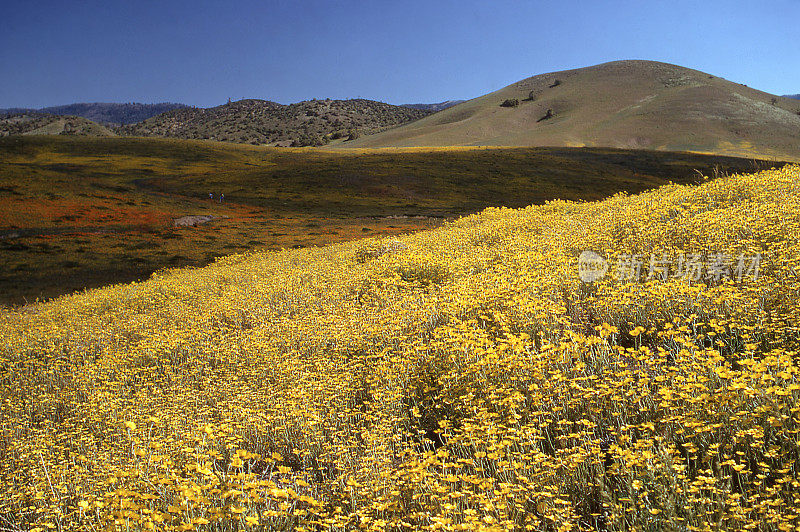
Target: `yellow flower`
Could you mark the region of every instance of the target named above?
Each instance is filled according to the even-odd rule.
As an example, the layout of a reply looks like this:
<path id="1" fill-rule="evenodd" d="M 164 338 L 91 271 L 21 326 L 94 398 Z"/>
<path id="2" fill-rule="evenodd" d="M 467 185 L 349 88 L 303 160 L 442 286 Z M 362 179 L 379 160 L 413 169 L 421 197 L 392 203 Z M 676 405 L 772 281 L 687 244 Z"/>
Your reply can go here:
<path id="1" fill-rule="evenodd" d="M 645 327 L 637 326 L 635 329 L 631 330 L 629 334 L 634 337 L 636 337 L 646 331 Z"/>

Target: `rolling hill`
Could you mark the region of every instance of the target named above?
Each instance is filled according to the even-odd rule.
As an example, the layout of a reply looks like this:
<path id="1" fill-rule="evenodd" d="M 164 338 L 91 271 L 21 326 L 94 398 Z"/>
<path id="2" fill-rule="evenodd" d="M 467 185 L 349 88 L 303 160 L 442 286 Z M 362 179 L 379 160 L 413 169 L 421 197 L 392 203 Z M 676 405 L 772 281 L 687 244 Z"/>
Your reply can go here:
<path id="1" fill-rule="evenodd" d="M 435 103 L 429 103 L 431 104 L 423 103 L 403 104 L 400 106 L 404 107 L 416 109 L 425 110 L 433 112 L 437 112 L 448 108 L 453 106 L 464 102 L 466 100 L 448 100 L 443 102 Z"/>
<path id="2" fill-rule="evenodd" d="M 153 104 L 133 103 L 75 103 L 66 105 L 48 107 L 37 109 L 20 108 L 0 109 L 0 114 L 17 114 L 44 113 L 62 116 L 79 116 L 104 125 L 117 126 L 139 122 L 156 115 L 170 110 L 187 107 L 186 105 L 177 103 L 157 103 Z"/>
<path id="3" fill-rule="evenodd" d="M 390 147 L 462 145 L 526 146 L 595 146 L 705 152 L 742 156 L 758 155 L 800 160 L 800 102 L 760 91 L 699 71 L 660 62 L 629 60 L 612 62 L 590 67 L 538 75 L 515 83 L 492 93 L 473 99 L 412 123 L 349 143 L 352 147 Z"/>
<path id="4" fill-rule="evenodd" d="M 79 116 L 61 116 L 44 113 L 34 112 L 32 113 L 23 113 L 0 116 L 0 137 L 15 135 L 62 135 L 85 136 L 115 136 L 114 132 L 100 124 Z"/>
<path id="5" fill-rule="evenodd" d="M 256 99 L 246 99 L 211 108 L 183 108 L 163 113 L 140 123 L 120 128 L 122 134 L 134 136 L 148 136 L 216 140 L 260 145 L 311 146 L 325 145 L 328 141 L 377 132 L 427 116 L 431 111 L 407 108 L 364 99 L 340 100 L 312 100 L 287 105 Z"/>

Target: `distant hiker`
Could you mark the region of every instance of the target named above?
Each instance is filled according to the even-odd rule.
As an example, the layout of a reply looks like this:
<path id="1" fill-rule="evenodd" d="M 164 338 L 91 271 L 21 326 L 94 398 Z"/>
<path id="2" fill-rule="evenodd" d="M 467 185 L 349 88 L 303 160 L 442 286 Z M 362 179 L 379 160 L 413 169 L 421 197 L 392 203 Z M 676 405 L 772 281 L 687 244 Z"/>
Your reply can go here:
<path id="1" fill-rule="evenodd" d="M 213 193 L 209 193 L 209 198 L 213 203 Z"/>
<path id="2" fill-rule="evenodd" d="M 220 194 L 219 203 L 223 203 L 224 201 L 224 193 L 222 193 Z"/>

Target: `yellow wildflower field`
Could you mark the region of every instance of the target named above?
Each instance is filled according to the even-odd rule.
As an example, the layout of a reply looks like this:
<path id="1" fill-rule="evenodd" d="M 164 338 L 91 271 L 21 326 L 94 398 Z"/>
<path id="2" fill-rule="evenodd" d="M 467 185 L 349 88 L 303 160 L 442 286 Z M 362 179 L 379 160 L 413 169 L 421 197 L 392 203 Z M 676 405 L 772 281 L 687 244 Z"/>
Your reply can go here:
<path id="1" fill-rule="evenodd" d="M 699 186 L 672 185 L 634 196 L 621 194 L 600 202 L 553 202 L 523 209 L 489 209 L 423 233 L 288 251 L 252 253 L 221 258 L 206 268 L 162 271 L 144 282 L 95 290 L 33 306 L 0 311 L 0 530 L 399 530 L 791 530 L 800 526 L 799 439 L 800 165 L 780 169 L 713 179 Z M 647 276 L 650 255 L 725 257 L 760 257 L 758 268 L 743 276 Z M 590 249 L 613 266 L 595 282 L 581 282 L 578 257 Z M 632 280 L 622 279 L 612 267 L 633 256 L 643 257 L 643 273 Z"/>

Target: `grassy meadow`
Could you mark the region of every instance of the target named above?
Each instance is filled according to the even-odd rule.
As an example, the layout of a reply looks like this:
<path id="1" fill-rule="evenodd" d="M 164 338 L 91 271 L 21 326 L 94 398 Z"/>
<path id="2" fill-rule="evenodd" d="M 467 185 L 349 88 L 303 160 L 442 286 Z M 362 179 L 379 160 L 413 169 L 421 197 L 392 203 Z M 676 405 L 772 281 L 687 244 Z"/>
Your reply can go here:
<path id="1" fill-rule="evenodd" d="M 248 251 L 317 246 L 371 236 L 401 234 L 438 226 L 445 220 L 494 206 L 521 207 L 554 199 L 597 200 L 623 191 L 634 193 L 671 182 L 690 183 L 698 180 L 698 173 L 733 172 L 763 167 L 765 162 L 696 154 L 599 149 L 537 148 L 476 149 L 294 150 L 172 139 L 44 137 L 0 138 L 0 304 L 21 304 L 89 288 L 144 279 L 162 268 L 204 266 L 218 257 Z M 172 220 L 189 215 L 216 215 L 214 222 L 193 228 L 175 228 Z M 208 200 L 208 194 L 225 194 L 225 204 Z"/>
<path id="2" fill-rule="evenodd" d="M 321 247 L 244 253 L 221 258 L 202 269 L 163 270 L 142 282 L 104 288 L 32 306 L 0 309 L 0 528 L 5 530 L 398 531 L 431 530 L 795 530 L 800 526 L 799 361 L 800 166 L 707 179 L 699 185 L 670 184 L 637 194 L 620 193 L 599 201 L 552 201 L 519 209 L 493 208 L 410 235 L 373 237 Z M 284 157 L 328 175 L 326 165 L 350 168 L 392 160 L 391 151 L 332 157 L 322 152 L 243 151 L 220 163 L 225 168 L 262 160 L 229 196 L 259 207 L 306 202 L 312 212 L 315 194 L 294 199 L 290 184 L 309 189 Z M 731 280 L 708 271 L 699 276 L 620 280 L 613 267 L 603 279 L 587 284 L 578 279 L 578 255 L 585 250 L 595 250 L 614 264 L 630 255 L 649 256 L 762 256 L 758 274 Z M 195 155 L 187 148 L 185 165 L 170 168 L 167 157 L 153 156 L 152 172 L 141 171 L 147 155 L 117 154 L 146 185 L 134 192 L 152 202 L 205 192 L 217 177 L 200 144 Z M 474 164 L 491 167 L 496 152 L 466 151 L 464 156 L 419 154 L 427 167 L 436 161 L 465 183 Z M 592 156 L 613 165 L 614 151 L 508 151 L 503 158 L 557 157 L 563 173 Z M 465 206 L 496 201 L 491 191 L 522 201 L 523 177 L 501 185 L 489 175 L 474 198 L 462 195 Z M 417 197 L 391 199 L 420 214 L 454 214 L 421 188 Z M 252 185 L 271 163 L 281 185 L 266 193 Z M 573 186 L 604 196 L 618 191 L 588 179 Z M 67 143 L 73 165 L 98 156 Z M 358 216 L 378 212 L 366 195 L 351 208 Z M 108 178 L 122 187 L 131 185 L 119 172 Z M 689 162 L 673 161 L 676 180 Z M 656 167 L 665 168 L 659 154 L 648 154 Z"/>

